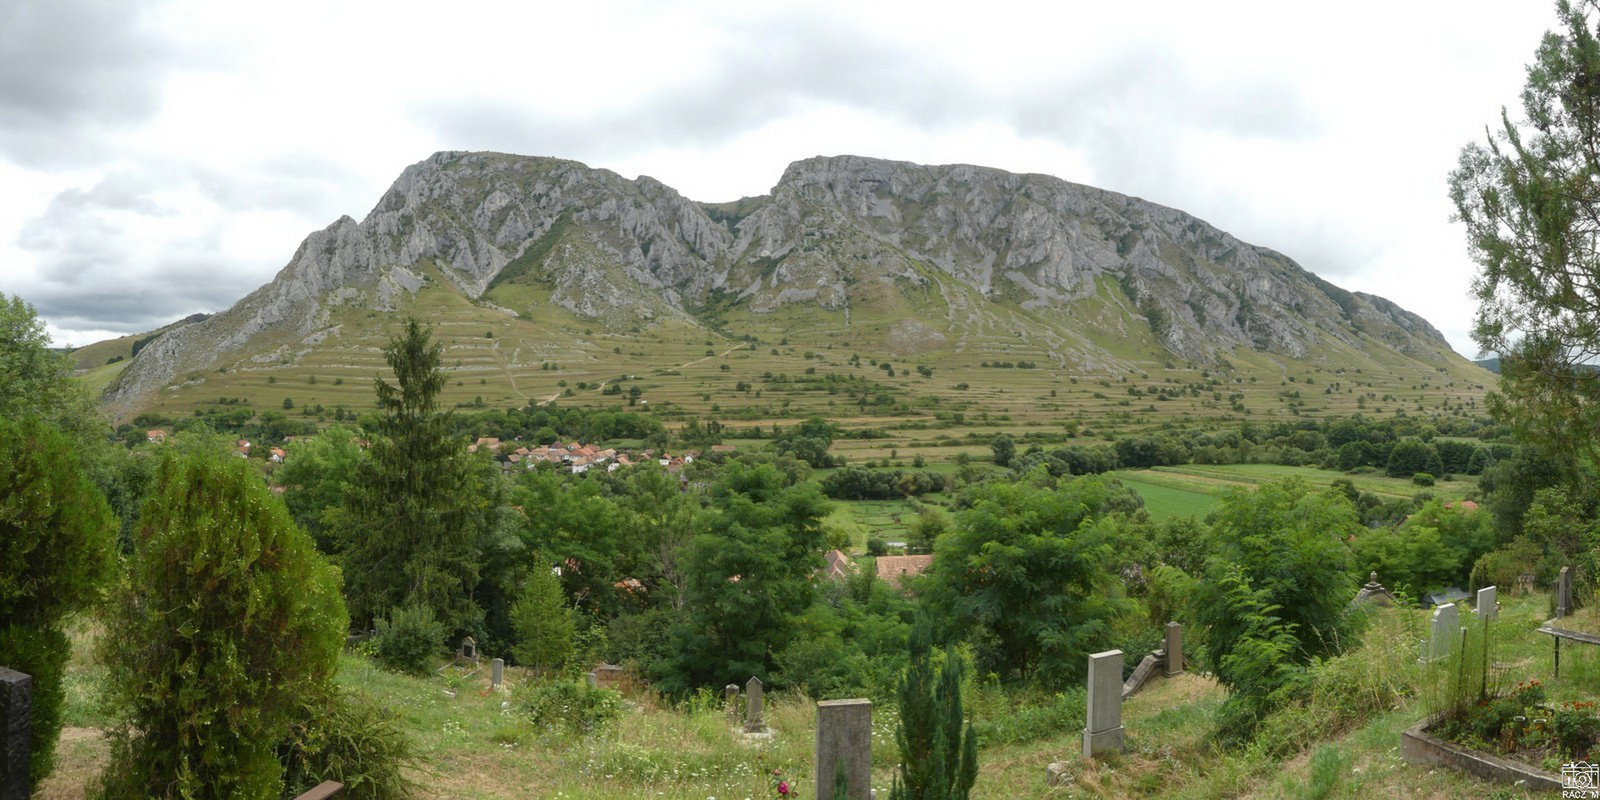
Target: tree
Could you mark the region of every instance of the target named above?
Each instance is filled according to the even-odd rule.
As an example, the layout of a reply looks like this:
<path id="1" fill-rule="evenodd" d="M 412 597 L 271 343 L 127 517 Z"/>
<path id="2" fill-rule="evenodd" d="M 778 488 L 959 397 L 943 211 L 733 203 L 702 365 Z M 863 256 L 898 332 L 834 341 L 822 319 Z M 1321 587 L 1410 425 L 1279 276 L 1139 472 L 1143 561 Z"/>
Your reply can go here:
<path id="1" fill-rule="evenodd" d="M 982 484 L 972 492 L 970 507 L 958 514 L 955 529 L 941 538 L 925 589 L 927 597 L 952 632 L 981 631 L 984 657 L 1002 675 L 1017 671 L 1024 678 L 1038 677 L 1044 684 L 1062 686 L 1083 675 L 1086 655 L 1109 644 L 1113 620 L 1129 608 L 1114 589 L 1115 580 L 1107 566 L 1115 555 L 1107 536 L 1114 529 L 1093 524 L 1099 517 L 1117 511 L 1138 510 L 1138 495 L 1116 482 L 1089 475 L 1040 488 L 1027 482 Z"/>
<path id="2" fill-rule="evenodd" d="M 102 663 L 111 664 L 109 693 L 124 717 L 112 734 L 111 762 L 101 777 L 98 796 L 105 798 L 276 798 L 282 792 L 282 768 L 275 752 L 298 717 L 301 699 L 307 692 L 325 690 L 336 668 L 348 620 L 340 595 L 338 572 L 319 557 L 309 537 L 294 526 L 287 512 L 245 461 L 213 452 L 166 453 L 157 471 L 153 493 L 144 508 L 128 573 L 115 594 L 99 650 Z"/>
<path id="3" fill-rule="evenodd" d="M 1450 181 L 1450 196 L 1466 229 L 1470 254 L 1481 268 L 1473 286 L 1480 303 L 1473 335 L 1481 349 L 1501 356 L 1501 389 L 1487 403 L 1497 418 L 1511 423 L 1523 439 L 1545 449 L 1571 477 L 1582 463 L 1600 461 L 1600 373 L 1591 367 L 1600 349 L 1600 154 L 1600 44 L 1595 28 L 1600 5 L 1592 0 L 1558 0 L 1561 31 L 1546 33 L 1527 72 L 1520 121 L 1502 108 L 1499 131 L 1464 147 Z"/>
<path id="4" fill-rule="evenodd" d="M 902 760 L 891 787 L 890 800 L 966 800 L 975 782 L 977 767 L 977 741 L 971 722 L 967 722 L 964 737 L 962 732 L 963 714 L 961 695 L 963 662 L 957 653 L 946 650 L 936 671 L 931 645 L 931 624 L 920 614 L 909 640 L 910 661 L 899 685 L 900 722 L 895 736 Z"/>
<path id="5" fill-rule="evenodd" d="M 1009 435 L 1003 433 L 994 437 L 991 442 L 994 464 L 1004 467 L 1010 465 L 1017 449 L 1014 441 Z"/>
<path id="6" fill-rule="evenodd" d="M 35 693 L 29 774 L 35 786 L 51 772 L 65 694 L 63 678 L 71 647 L 61 626 L 73 612 L 95 606 L 115 564 L 116 523 L 103 497 L 84 476 L 70 439 L 31 415 L 16 422 L 0 416 L 0 664 L 33 675 Z"/>
<path id="7" fill-rule="evenodd" d="M 402 333 L 387 344 L 383 352 L 397 383 L 374 378 L 380 414 L 368 457 L 358 470 L 339 519 L 338 532 L 352 617 L 363 625 L 401 605 L 417 603 L 429 606 L 437 618 L 456 630 L 466 628 L 482 615 L 471 599 L 479 568 L 477 545 L 488 522 L 467 502 L 469 479 L 464 442 L 450 433 L 449 414 L 438 411 L 438 396 L 447 381 L 440 367 L 442 348 L 416 318 L 406 320 Z"/>
<path id="8" fill-rule="evenodd" d="M 774 448 L 779 455 L 790 455 L 814 467 L 825 467 L 832 464 L 828 452 L 835 434 L 834 426 L 823 418 L 813 416 L 797 426 L 774 436 Z"/>
<path id="9" fill-rule="evenodd" d="M 575 625 L 559 581 L 548 567 L 536 554 L 533 567 L 510 611 L 510 618 L 515 642 L 511 652 L 520 665 L 543 671 L 561 670 L 572 655 Z"/>
<path id="10" fill-rule="evenodd" d="M 1289 634 L 1293 644 L 1283 655 L 1298 664 L 1340 649 L 1350 632 L 1344 609 L 1356 590 L 1349 568 L 1351 554 L 1345 542 L 1365 531 L 1348 500 L 1337 488 L 1316 493 L 1304 480 L 1293 478 L 1267 483 L 1255 491 L 1231 490 L 1212 514 L 1205 573 L 1196 586 L 1192 607 L 1198 622 L 1206 629 L 1205 645 L 1209 663 L 1220 666 L 1241 646 L 1257 647 L 1270 640 L 1272 651 L 1281 650 L 1281 634 Z M 1256 632 L 1264 639 L 1258 642 L 1246 642 Z M 1273 618 L 1269 625 L 1256 616 Z"/>
<path id="11" fill-rule="evenodd" d="M 32 306 L 18 297 L 9 297 L 0 291 L 0 417 L 18 419 L 29 414 L 36 415 L 68 434 L 81 446 L 102 444 L 109 431 L 104 418 L 95 405 L 94 401 L 71 376 L 72 364 L 68 357 L 50 349 L 50 339 Z"/>
<path id="12" fill-rule="evenodd" d="M 830 510 L 813 483 L 797 484 L 770 464 L 748 465 L 736 462 L 728 464 L 711 491 L 712 507 L 697 518 L 684 560 L 687 582 L 686 621 L 674 629 L 676 660 L 660 685 L 669 691 L 684 692 L 698 686 L 722 685 L 756 675 L 768 680 L 773 670 L 776 655 L 792 638 L 796 615 L 808 608 L 813 598 L 812 573 L 821 565 L 822 520 Z"/>
<path id="13" fill-rule="evenodd" d="M 274 484 L 284 488 L 283 499 L 296 523 L 312 534 L 323 550 L 330 550 L 333 543 L 325 535 L 331 512 L 341 507 L 353 477 L 359 472 L 366 455 L 359 442 L 355 431 L 336 423 L 310 439 L 291 445 L 288 458 L 271 476 Z"/>

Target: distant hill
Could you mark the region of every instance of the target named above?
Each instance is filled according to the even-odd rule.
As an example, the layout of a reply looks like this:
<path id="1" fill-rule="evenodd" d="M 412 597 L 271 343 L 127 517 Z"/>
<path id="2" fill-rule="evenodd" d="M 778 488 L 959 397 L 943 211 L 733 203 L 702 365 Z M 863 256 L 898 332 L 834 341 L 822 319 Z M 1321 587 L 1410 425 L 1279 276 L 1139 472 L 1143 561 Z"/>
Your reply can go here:
<path id="1" fill-rule="evenodd" d="M 129 335 L 113 339 L 105 340 L 67 351 L 73 357 L 76 369 L 80 371 L 87 371 L 133 357 L 141 349 L 156 338 L 172 330 L 207 319 L 210 314 L 196 313 L 150 332 Z"/>
<path id="2" fill-rule="evenodd" d="M 1500 374 L 1500 358 L 1497 356 L 1483 359 L 1475 360 L 1474 363 L 1492 373 L 1496 374 Z"/>
<path id="3" fill-rule="evenodd" d="M 277 277 L 221 314 L 157 332 L 109 385 L 105 402 L 122 418 L 147 408 L 181 409 L 229 395 L 369 406 L 371 377 L 383 370 L 379 348 L 402 312 L 425 316 L 446 343 L 451 401 L 519 404 L 572 394 L 581 402 L 627 376 L 648 376 L 657 402 L 754 419 L 764 405 L 736 383 L 783 373 L 854 380 L 849 388 L 816 386 L 769 410 L 780 417 L 806 409 L 838 414 L 836 405 L 982 405 L 1002 393 L 1050 389 L 1084 401 L 1076 409 L 1133 405 L 1068 380 L 1157 374 L 1209 381 L 1182 408 L 1223 414 L 1241 392 L 1294 412 L 1356 407 L 1356 384 L 1418 391 L 1407 405 L 1469 401 L 1487 374 L 1452 351 L 1431 324 L 1381 297 L 1340 289 L 1273 251 L 1246 243 L 1179 210 L 1054 178 L 964 165 L 930 166 L 849 156 L 808 159 L 789 165 L 770 194 L 729 203 L 696 203 L 648 176 L 632 180 L 575 162 L 489 153 L 444 152 L 406 169 L 363 222 L 343 218 L 308 237 Z M 1293 375 L 1366 375 L 1309 391 L 1282 391 Z M 101 362 L 123 353 L 104 348 L 82 356 Z"/>

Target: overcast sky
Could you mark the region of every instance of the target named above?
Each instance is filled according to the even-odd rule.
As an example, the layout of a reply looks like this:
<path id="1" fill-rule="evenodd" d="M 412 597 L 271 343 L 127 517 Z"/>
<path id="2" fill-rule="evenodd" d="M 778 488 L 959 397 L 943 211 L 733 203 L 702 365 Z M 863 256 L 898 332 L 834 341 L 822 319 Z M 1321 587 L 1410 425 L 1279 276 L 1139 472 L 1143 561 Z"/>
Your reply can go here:
<path id="1" fill-rule="evenodd" d="M 1247 241 L 1274 248 L 1342 287 L 1381 294 L 1426 317 L 1462 352 L 1472 356 L 1471 264 L 1447 199 L 1446 179 L 1459 151 L 1516 101 L 1541 33 L 1555 24 L 1553 3 L 1524 0 L 1310 4 L 1276 2 L 798 3 L 279 2 L 270 4 L 56 0 L 0 0 L 0 290 L 33 302 L 58 344 L 76 345 L 156 327 L 196 311 L 220 311 L 276 274 L 306 235 L 346 213 L 360 220 L 404 167 L 439 150 L 490 150 L 568 158 L 631 176 L 649 174 L 697 200 L 719 201 L 768 192 L 788 162 L 815 155 L 855 154 L 927 163 L 967 163 L 1055 175 L 1183 209 Z"/>

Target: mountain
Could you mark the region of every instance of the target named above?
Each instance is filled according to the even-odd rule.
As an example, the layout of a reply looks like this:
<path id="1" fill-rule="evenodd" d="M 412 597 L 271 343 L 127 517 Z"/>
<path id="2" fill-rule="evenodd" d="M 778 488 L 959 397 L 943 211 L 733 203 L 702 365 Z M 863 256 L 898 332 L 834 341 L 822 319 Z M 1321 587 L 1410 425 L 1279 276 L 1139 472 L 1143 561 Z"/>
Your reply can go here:
<path id="1" fill-rule="evenodd" d="M 487 153 L 442 152 L 406 169 L 361 223 L 346 216 L 308 237 L 277 277 L 224 312 L 168 331 L 146 344 L 108 388 L 105 402 L 120 415 L 195 402 L 219 388 L 263 387 L 276 370 L 353 370 L 366 379 L 382 366 L 376 354 L 397 311 L 423 314 L 460 350 L 457 397 L 473 396 L 470 377 L 506 400 L 541 399 L 576 374 L 600 378 L 649 364 L 661 370 L 722 344 L 793 339 L 815 349 L 843 347 L 867 357 L 950 365 L 1030 364 L 1053 375 L 1113 375 L 1149 369 L 1238 370 L 1278 378 L 1299 370 L 1377 370 L 1481 382 L 1485 374 L 1459 357 L 1427 321 L 1380 297 L 1339 289 L 1274 251 L 1246 243 L 1180 210 L 1054 178 L 964 165 L 930 166 L 850 156 L 810 158 L 790 164 L 769 194 L 728 203 L 698 203 L 648 176 L 632 180 L 571 161 Z"/>

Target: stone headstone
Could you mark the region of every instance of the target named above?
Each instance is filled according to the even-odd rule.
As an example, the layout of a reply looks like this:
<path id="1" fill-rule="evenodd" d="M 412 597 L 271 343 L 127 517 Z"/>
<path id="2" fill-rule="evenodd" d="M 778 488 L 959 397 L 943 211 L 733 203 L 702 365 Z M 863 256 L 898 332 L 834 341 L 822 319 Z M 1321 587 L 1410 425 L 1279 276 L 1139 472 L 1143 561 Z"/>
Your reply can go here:
<path id="1" fill-rule="evenodd" d="M 500 658 L 494 658 L 491 663 L 491 688 L 500 688 L 504 683 L 504 661 Z"/>
<path id="2" fill-rule="evenodd" d="M 469 663 L 475 666 L 479 663 L 476 648 L 476 643 L 474 637 L 468 636 L 463 639 L 458 650 L 457 663 L 462 664 Z"/>
<path id="3" fill-rule="evenodd" d="M 33 721 L 32 716 L 32 677 L 0 666 L 0 800 L 27 800 L 30 796 L 29 768 Z"/>
<path id="4" fill-rule="evenodd" d="M 816 747 L 813 786 L 816 800 L 869 800 L 871 786 L 872 704 L 868 699 L 847 699 L 819 702 L 817 708 Z M 842 764 L 849 791 L 845 797 L 835 797 L 834 792 L 835 774 Z"/>
<path id="5" fill-rule="evenodd" d="M 1119 649 L 1088 655 L 1087 722 L 1082 734 L 1083 754 L 1087 758 L 1108 752 L 1122 752 L 1124 748 L 1124 729 L 1121 722 L 1123 652 Z"/>
<path id="6" fill-rule="evenodd" d="M 1376 572 L 1369 572 L 1369 580 L 1360 590 L 1354 599 L 1350 602 L 1349 608 L 1353 608 L 1361 604 L 1366 603 L 1387 607 L 1393 605 L 1394 599 L 1387 589 L 1378 582 Z"/>
<path id="7" fill-rule="evenodd" d="M 724 688 L 724 694 L 725 704 L 730 724 L 736 723 L 738 715 L 737 700 L 739 693 L 739 687 L 735 684 L 729 683 Z"/>
<path id="8" fill-rule="evenodd" d="M 1568 616 L 1573 611 L 1571 582 L 1572 578 L 1570 567 L 1564 565 L 1560 570 L 1555 587 L 1556 603 L 1556 618 L 1562 618 Z"/>
<path id="9" fill-rule="evenodd" d="M 1447 603 L 1436 608 L 1431 621 L 1430 636 L 1426 649 L 1421 660 L 1427 662 L 1442 660 L 1450 656 L 1459 627 L 1459 613 L 1455 604 Z"/>
<path id="10" fill-rule="evenodd" d="M 1478 590 L 1476 598 L 1476 614 L 1481 621 L 1497 619 L 1497 587 L 1490 586 Z"/>
<path id="11" fill-rule="evenodd" d="M 592 689 L 598 688 L 598 680 L 595 671 L 590 671 L 586 676 L 588 686 Z"/>
<path id="12" fill-rule="evenodd" d="M 1175 621 L 1167 623 L 1165 631 L 1165 677 L 1171 677 L 1184 672 L 1184 658 L 1182 644 L 1181 625 Z"/>
<path id="13" fill-rule="evenodd" d="M 1525 571 L 1518 577 L 1518 584 L 1520 593 L 1525 595 L 1533 592 L 1535 580 L 1534 576 L 1530 571 Z"/>
<path id="14" fill-rule="evenodd" d="M 759 733 L 766 731 L 766 726 L 762 717 L 763 713 L 763 695 L 762 684 L 757 677 L 752 676 L 746 685 L 746 704 L 744 730 L 750 733 Z"/>

